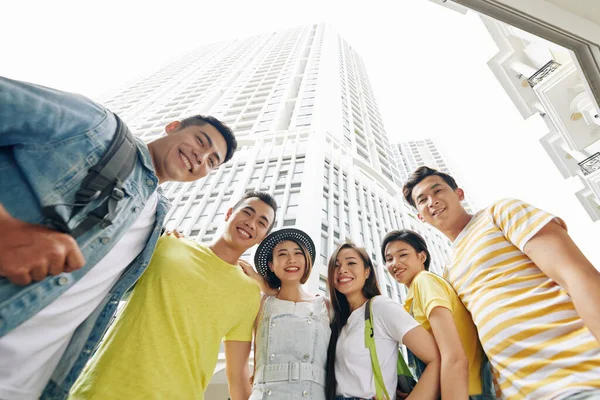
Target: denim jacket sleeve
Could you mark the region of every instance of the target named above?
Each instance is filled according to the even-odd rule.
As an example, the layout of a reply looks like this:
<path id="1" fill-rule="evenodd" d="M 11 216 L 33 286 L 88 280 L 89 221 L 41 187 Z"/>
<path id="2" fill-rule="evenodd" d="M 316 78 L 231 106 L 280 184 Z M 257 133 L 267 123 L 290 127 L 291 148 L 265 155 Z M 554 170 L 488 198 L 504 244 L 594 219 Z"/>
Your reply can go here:
<path id="1" fill-rule="evenodd" d="M 53 89 L 0 77 L 0 147 L 12 146 L 22 144 L 53 143 L 85 132 L 93 128 L 106 118 L 106 109 L 81 95 L 66 93 Z"/>

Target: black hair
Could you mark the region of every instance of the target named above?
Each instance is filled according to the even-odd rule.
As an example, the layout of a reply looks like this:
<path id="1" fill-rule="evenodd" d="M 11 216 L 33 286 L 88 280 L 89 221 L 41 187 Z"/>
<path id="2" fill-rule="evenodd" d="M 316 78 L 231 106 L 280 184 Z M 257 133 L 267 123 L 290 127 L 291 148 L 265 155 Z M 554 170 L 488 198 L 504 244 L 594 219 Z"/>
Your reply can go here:
<path id="1" fill-rule="evenodd" d="M 419 234 L 411 230 L 393 230 L 386 234 L 381 245 L 381 249 L 382 259 L 385 260 L 385 251 L 388 244 L 395 241 L 401 241 L 407 243 L 415 249 L 417 253 L 425 252 L 426 256 L 424 263 L 425 270 L 428 271 L 430 266 L 431 258 L 425 239 Z"/>
<path id="2" fill-rule="evenodd" d="M 180 121 L 180 129 L 190 126 L 202 126 L 208 124 L 212 125 L 223 137 L 226 143 L 227 147 L 225 158 L 223 162 L 224 163 L 228 162 L 233 156 L 237 148 L 238 144 L 232 129 L 223 122 L 212 116 L 196 115 L 194 116 L 188 117 Z"/>
<path id="3" fill-rule="evenodd" d="M 272 208 L 274 212 L 273 220 L 267 231 L 267 234 L 274 228 L 275 222 L 277 214 L 277 210 L 278 206 L 276 201 L 274 197 L 270 194 L 266 192 L 256 191 L 247 191 L 238 202 L 236 202 L 232 209 L 235 210 L 246 200 L 252 198 L 257 198 L 264 202 Z"/>
<path id="4" fill-rule="evenodd" d="M 413 172 L 403 187 L 402 191 L 405 199 L 409 204 L 416 208 L 416 205 L 412 197 L 412 193 L 415 186 L 425 179 L 430 176 L 439 176 L 450 186 L 453 191 L 459 188 L 456 182 L 453 177 L 447 174 L 426 166 L 422 166 Z"/>

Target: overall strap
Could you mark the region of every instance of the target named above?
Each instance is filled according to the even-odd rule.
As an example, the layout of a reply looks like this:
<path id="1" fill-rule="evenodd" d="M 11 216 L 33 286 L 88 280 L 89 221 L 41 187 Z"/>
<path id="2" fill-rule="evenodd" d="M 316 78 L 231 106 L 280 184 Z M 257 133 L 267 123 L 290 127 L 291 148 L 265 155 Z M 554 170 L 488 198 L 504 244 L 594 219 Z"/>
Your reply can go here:
<path id="1" fill-rule="evenodd" d="M 371 307 L 372 305 L 373 298 L 370 298 L 365 305 L 365 346 L 369 349 L 370 353 L 376 392 L 376 400 L 389 400 L 390 397 L 385 386 L 380 367 L 377 354 L 374 336 L 374 327 Z"/>
<path id="2" fill-rule="evenodd" d="M 264 306 L 265 303 L 270 296 L 265 294 L 261 299 L 259 309 L 253 325 L 254 341 L 254 347 L 253 356 L 254 360 L 253 367 L 253 373 L 249 380 L 252 385 L 257 368 L 256 363 L 256 357 L 258 325 L 263 316 Z"/>

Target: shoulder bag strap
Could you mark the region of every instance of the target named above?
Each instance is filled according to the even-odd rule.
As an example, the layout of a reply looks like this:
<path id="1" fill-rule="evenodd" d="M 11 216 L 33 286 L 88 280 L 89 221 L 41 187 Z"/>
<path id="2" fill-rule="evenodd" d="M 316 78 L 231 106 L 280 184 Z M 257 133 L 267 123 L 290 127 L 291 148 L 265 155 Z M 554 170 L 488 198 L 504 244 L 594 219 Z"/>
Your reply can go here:
<path id="1" fill-rule="evenodd" d="M 370 353 L 376 391 L 376 400 L 389 400 L 390 398 L 384 383 L 378 359 L 374 337 L 373 321 L 371 308 L 373 297 L 367 301 L 365 308 L 365 346 L 369 349 Z"/>

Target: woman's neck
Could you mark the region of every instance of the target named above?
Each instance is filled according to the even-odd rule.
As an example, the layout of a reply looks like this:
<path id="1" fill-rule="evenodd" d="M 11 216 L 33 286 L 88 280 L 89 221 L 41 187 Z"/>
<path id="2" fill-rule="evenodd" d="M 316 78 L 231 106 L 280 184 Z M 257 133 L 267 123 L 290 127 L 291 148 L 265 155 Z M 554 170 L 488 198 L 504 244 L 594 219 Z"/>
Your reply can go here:
<path id="1" fill-rule="evenodd" d="M 361 290 L 354 293 L 346 295 L 350 308 L 351 313 L 352 312 L 357 309 L 361 307 L 362 305 L 366 303 L 367 299 L 362 292 L 362 290 Z"/>
<path id="2" fill-rule="evenodd" d="M 288 283 L 282 282 L 281 288 L 276 296 L 278 299 L 296 302 L 305 301 L 310 297 L 303 291 L 301 284 L 298 282 L 292 283 Z"/>

